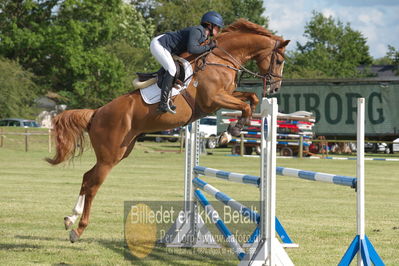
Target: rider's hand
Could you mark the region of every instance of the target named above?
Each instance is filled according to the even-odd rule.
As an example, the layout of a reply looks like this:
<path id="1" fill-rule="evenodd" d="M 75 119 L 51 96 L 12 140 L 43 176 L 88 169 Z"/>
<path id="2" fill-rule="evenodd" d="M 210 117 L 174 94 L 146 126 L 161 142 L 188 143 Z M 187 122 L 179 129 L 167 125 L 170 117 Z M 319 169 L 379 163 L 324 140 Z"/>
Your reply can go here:
<path id="1" fill-rule="evenodd" d="M 209 44 L 210 49 L 212 49 L 216 47 L 217 45 L 217 44 L 216 40 L 211 40 Z"/>

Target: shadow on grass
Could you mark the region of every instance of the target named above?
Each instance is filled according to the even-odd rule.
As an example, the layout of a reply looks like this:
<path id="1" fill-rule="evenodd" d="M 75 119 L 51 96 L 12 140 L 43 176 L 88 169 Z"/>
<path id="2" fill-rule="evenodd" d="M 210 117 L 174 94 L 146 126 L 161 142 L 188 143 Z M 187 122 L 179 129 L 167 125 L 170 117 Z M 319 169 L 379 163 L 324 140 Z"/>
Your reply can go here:
<path id="1" fill-rule="evenodd" d="M 86 241 L 91 242 L 96 242 L 106 248 L 111 250 L 116 253 L 125 258 L 125 260 L 130 261 L 134 264 L 147 265 L 154 265 L 154 261 L 159 261 L 164 264 L 171 265 L 187 265 L 187 261 L 199 262 L 198 261 L 211 263 L 213 265 L 231 265 L 233 261 L 232 257 L 221 256 L 217 254 L 216 255 L 212 255 L 207 252 L 211 249 L 201 249 L 179 248 L 173 248 L 173 252 L 171 248 L 166 248 L 162 246 L 155 246 L 151 253 L 145 258 L 141 259 L 136 257 L 132 255 L 128 247 L 123 239 L 114 240 L 102 239 L 86 239 Z M 199 249 L 202 252 L 198 252 Z"/>
<path id="2" fill-rule="evenodd" d="M 187 261 L 198 262 L 198 261 L 207 262 L 213 265 L 230 265 L 235 262 L 233 256 L 219 255 L 219 249 L 211 249 L 201 248 L 197 249 L 185 248 L 168 248 L 161 246 L 155 246 L 149 256 L 143 259 L 138 258 L 132 255 L 124 239 L 111 239 L 83 238 L 75 244 L 96 243 L 102 246 L 125 258 L 126 261 L 130 261 L 134 264 L 147 265 L 154 265 L 154 261 L 158 261 L 168 265 L 187 265 Z M 34 249 L 39 249 L 44 248 L 43 246 L 34 244 L 0 244 L 0 249 L 18 251 L 22 252 Z M 16 235 L 15 238 L 25 240 L 47 241 L 60 242 L 69 244 L 69 241 L 65 238 L 25 235 Z M 82 247 L 70 245 L 65 245 L 65 248 L 80 250 Z M 61 262 L 61 263 L 53 265 L 69 265 Z"/>
<path id="3" fill-rule="evenodd" d="M 49 237 L 41 236 L 23 235 L 15 235 L 14 237 L 19 239 L 30 240 L 50 241 L 63 241 L 68 240 L 65 238 L 61 238 Z"/>
<path id="4" fill-rule="evenodd" d="M 28 244 L 25 244 L 5 243 L 0 243 L 0 250 L 8 250 L 24 252 L 28 250 L 37 249 L 39 249 L 43 247 L 39 245 Z"/>
<path id="5" fill-rule="evenodd" d="M 15 235 L 14 237 L 18 239 L 26 240 L 45 241 L 49 241 L 56 242 L 53 244 L 58 245 L 62 245 L 63 249 L 64 248 L 75 250 L 80 250 L 82 249 L 77 246 L 70 245 L 70 241 L 66 238 L 48 237 L 42 236 L 22 235 Z M 1 250 L 1 245 L 0 248 Z M 41 248 L 43 247 L 38 247 Z"/>

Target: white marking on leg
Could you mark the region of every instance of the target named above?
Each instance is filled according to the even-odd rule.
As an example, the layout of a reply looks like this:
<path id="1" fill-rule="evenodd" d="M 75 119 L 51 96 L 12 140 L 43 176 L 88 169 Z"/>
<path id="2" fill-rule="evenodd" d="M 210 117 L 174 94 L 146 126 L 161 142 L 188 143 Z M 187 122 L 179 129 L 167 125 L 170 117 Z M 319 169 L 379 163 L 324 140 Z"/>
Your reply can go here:
<path id="1" fill-rule="evenodd" d="M 72 225 L 83 212 L 84 206 L 85 195 L 79 195 L 79 196 L 76 203 L 74 208 L 72 209 L 73 215 L 69 216 L 67 216 L 72 223 Z"/>
<path id="2" fill-rule="evenodd" d="M 219 141 L 218 139 L 219 145 L 223 145 L 229 143 L 232 139 L 232 135 L 229 133 L 225 131 L 226 132 L 221 133 L 220 137 L 219 135 Z"/>

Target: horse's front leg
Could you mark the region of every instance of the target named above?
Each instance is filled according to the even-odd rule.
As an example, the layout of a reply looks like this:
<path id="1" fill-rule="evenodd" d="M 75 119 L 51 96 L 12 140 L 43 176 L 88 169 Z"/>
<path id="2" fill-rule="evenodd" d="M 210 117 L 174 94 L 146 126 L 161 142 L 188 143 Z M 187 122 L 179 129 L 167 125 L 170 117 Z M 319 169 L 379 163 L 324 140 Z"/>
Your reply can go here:
<path id="1" fill-rule="evenodd" d="M 250 105 L 244 102 L 239 98 L 235 97 L 234 94 L 232 95 L 226 93 L 222 93 L 215 96 L 214 100 L 216 104 L 217 104 L 222 108 L 230 109 L 234 110 L 238 110 L 242 111 L 242 115 L 234 126 L 229 126 L 228 132 L 232 135 L 235 136 L 239 136 L 243 127 L 250 122 L 250 117 L 252 117 L 252 109 Z M 244 96 L 243 99 L 245 98 Z"/>
<path id="2" fill-rule="evenodd" d="M 242 101 L 247 102 L 248 102 L 249 100 L 252 113 L 255 112 L 256 106 L 257 106 L 259 102 L 259 99 L 256 94 L 257 93 L 249 92 L 234 91 L 232 95 Z"/>

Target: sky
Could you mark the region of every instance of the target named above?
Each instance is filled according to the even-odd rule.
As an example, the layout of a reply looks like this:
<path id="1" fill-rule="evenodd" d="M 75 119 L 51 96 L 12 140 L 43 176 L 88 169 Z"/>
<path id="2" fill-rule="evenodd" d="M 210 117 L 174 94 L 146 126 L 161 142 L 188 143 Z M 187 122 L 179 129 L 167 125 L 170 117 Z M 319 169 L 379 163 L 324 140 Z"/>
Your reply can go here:
<path id="1" fill-rule="evenodd" d="M 307 41 L 303 36 L 305 24 L 311 20 L 313 10 L 320 12 L 326 16 L 331 16 L 335 19 L 340 19 L 345 25 L 348 21 L 352 29 L 361 32 L 363 36 L 367 38 L 367 43 L 370 49 L 370 55 L 375 58 L 379 58 L 385 56 L 388 50 L 387 46 L 390 45 L 399 50 L 399 0 L 263 0 L 266 10 L 264 14 L 269 18 L 269 29 L 275 31 L 285 39 L 289 39 L 293 42 L 288 46 L 289 50 L 295 50 L 297 41 L 303 44 Z"/>

